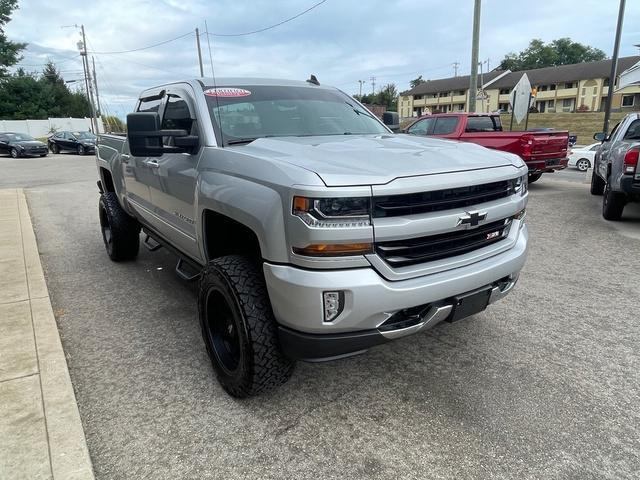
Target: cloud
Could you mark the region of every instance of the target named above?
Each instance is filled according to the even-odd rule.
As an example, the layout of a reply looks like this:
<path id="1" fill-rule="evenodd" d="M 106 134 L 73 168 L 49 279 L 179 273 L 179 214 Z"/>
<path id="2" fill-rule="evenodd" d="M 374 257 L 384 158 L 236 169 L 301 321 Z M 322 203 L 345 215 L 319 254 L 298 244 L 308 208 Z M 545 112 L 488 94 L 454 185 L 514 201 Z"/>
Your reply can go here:
<path id="1" fill-rule="evenodd" d="M 335 85 L 350 93 L 358 92 L 358 80 L 368 81 L 363 90 L 371 91 L 370 77 L 375 76 L 377 87 L 393 81 L 403 90 L 411 79 L 421 74 L 427 79 L 453 75 L 453 62 L 460 62 L 460 74 L 468 72 L 470 63 L 472 1 L 401 0 L 394 2 L 383 0 L 329 0 L 307 14 L 269 31 L 242 37 L 212 37 L 213 56 L 217 76 L 256 76 L 305 79 L 312 72 L 324 83 Z M 56 62 L 67 80 L 82 78 L 77 46 L 80 37 L 74 24 L 85 24 L 90 51 L 100 52 L 128 50 L 149 45 L 193 31 L 198 26 L 203 33 L 205 18 L 211 32 L 230 33 L 250 31 L 279 22 L 313 5 L 316 0 L 258 0 L 241 2 L 228 0 L 96 0 L 83 5 L 75 0 L 23 0 L 6 29 L 9 38 L 30 43 L 22 62 L 30 72 L 50 58 Z M 547 41 L 565 36 L 611 53 L 617 12 L 615 3 L 592 0 L 566 0 L 559 9 L 555 2 L 539 2 L 523 8 L 521 1 L 496 0 L 483 3 L 480 57 L 495 67 L 507 52 L 523 50 L 533 37 Z M 194 34 L 183 39 L 155 48 L 124 54 L 96 54 L 96 67 L 102 101 L 108 112 L 123 116 L 132 109 L 141 90 L 160 83 L 199 76 Z M 635 26 L 640 22 L 640 4 L 628 2 L 620 55 L 635 55 L 634 43 L 639 43 Z M 210 71 L 206 39 L 201 37 L 206 76 Z"/>

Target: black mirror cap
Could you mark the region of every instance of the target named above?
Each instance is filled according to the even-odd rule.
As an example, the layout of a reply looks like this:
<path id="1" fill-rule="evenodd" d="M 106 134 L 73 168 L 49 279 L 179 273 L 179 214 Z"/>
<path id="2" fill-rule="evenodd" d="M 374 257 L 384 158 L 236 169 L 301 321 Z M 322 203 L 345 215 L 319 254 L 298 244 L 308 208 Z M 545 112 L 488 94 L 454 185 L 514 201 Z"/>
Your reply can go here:
<path id="1" fill-rule="evenodd" d="M 163 148 L 162 141 L 162 136 L 160 132 L 160 115 L 156 112 L 136 112 L 127 115 L 127 138 L 131 155 L 138 157 L 158 157 L 162 155 Z"/>
<path id="2" fill-rule="evenodd" d="M 606 141 L 607 137 L 607 135 L 603 132 L 598 132 L 593 135 L 593 137 L 594 139 L 601 142 Z"/>

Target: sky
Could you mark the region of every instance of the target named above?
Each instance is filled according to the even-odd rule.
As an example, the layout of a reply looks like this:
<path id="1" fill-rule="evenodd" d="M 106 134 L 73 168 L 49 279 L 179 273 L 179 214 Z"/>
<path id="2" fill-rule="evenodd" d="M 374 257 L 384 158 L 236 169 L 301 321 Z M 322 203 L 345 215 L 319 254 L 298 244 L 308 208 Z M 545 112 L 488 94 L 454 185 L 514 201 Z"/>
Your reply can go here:
<path id="1" fill-rule="evenodd" d="M 216 77 L 260 77 L 306 79 L 313 72 L 322 83 L 336 86 L 350 94 L 358 93 L 363 79 L 363 93 L 373 91 L 371 77 L 375 77 L 375 90 L 389 83 L 395 83 L 400 91 L 408 88 L 409 81 L 419 75 L 426 79 L 446 78 L 454 75 L 453 62 L 459 62 L 458 74 L 468 74 L 470 67 L 473 0 L 327 0 L 290 22 L 262 32 L 241 36 L 210 36 Z M 78 52 L 79 30 L 74 24 L 84 24 L 89 54 L 94 56 L 103 113 L 125 117 L 134 107 L 139 92 L 155 85 L 199 76 L 195 32 L 196 26 L 204 33 L 206 20 L 210 34 L 232 34 L 250 32 L 276 24 L 311 7 L 321 0 L 153 0 L 22 0 L 5 30 L 9 39 L 29 43 L 20 64 L 27 72 L 39 71 L 47 60 L 54 60 L 65 80 L 82 80 L 82 65 Z M 548 41 L 563 37 L 602 49 L 609 57 L 612 53 L 618 8 L 618 0 L 575 0 L 526 2 L 519 0 L 483 0 L 480 36 L 480 58 L 494 68 L 506 54 L 523 50 L 533 37 Z M 637 55 L 640 41 L 640 2 L 631 1 L 627 3 L 619 56 Z M 201 35 L 205 76 L 211 75 L 207 38 Z M 142 48 L 181 36 L 186 37 L 157 47 L 126 53 L 110 53 Z M 82 81 L 68 84 L 79 89 Z"/>

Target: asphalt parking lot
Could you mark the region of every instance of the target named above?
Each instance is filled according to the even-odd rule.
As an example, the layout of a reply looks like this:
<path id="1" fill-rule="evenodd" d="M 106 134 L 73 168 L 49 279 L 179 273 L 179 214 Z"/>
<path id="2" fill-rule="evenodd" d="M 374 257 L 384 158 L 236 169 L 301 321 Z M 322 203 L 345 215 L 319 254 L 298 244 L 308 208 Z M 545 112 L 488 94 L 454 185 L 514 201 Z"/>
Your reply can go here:
<path id="1" fill-rule="evenodd" d="M 602 479 L 636 478 L 640 467 L 640 368 L 638 307 L 640 285 L 640 208 L 630 206 L 621 225 L 608 224 L 600 215 L 600 198 L 590 196 L 582 173 L 567 171 L 544 177 L 532 186 L 528 212 L 531 241 L 530 257 L 513 295 L 473 318 L 387 344 L 359 357 L 323 364 L 299 364 L 290 382 L 275 392 L 245 401 L 232 400 L 217 384 L 205 352 L 197 322 L 194 287 L 181 281 L 173 272 L 175 257 L 163 250 L 151 254 L 143 248 L 137 262 L 116 264 L 107 259 L 98 228 L 94 158 L 59 154 L 42 159 L 0 159 L 0 187 L 25 186 L 45 273 L 96 475 L 98 479 L 166 478 L 399 478 Z"/>

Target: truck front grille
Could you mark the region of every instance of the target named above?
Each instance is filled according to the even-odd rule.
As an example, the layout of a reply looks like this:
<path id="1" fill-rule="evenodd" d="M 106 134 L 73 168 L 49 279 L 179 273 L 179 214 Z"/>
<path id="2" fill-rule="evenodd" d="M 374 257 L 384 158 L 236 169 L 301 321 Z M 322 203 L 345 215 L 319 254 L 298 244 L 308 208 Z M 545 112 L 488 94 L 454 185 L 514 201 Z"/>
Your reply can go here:
<path id="1" fill-rule="evenodd" d="M 512 217 L 486 224 L 474 229 L 469 229 L 422 237 L 377 243 L 375 252 L 392 267 L 402 267 L 436 260 L 464 254 L 498 242 L 504 239 L 508 235 L 511 225 Z"/>
<path id="2" fill-rule="evenodd" d="M 411 215 L 451 209 L 460 209 L 470 206 L 503 198 L 515 194 L 516 180 L 506 180 L 498 182 L 441 190 L 408 194 L 381 196 L 373 197 L 373 218 Z"/>

